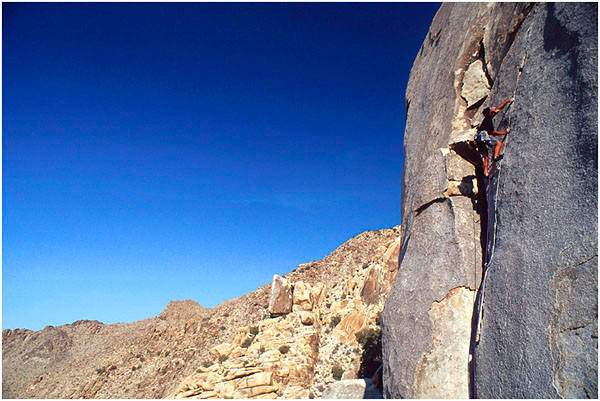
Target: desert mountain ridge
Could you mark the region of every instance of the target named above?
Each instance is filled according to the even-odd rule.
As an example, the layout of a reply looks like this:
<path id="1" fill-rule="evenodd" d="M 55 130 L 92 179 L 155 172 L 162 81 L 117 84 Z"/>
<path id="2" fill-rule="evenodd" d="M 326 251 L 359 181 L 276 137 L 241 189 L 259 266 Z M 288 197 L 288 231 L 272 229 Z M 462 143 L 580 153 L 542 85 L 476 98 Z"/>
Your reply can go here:
<path id="1" fill-rule="evenodd" d="M 172 301 L 155 317 L 129 323 L 104 324 L 98 321 L 82 320 L 58 327 L 48 326 L 40 331 L 3 329 L 3 398 L 158 398 L 183 396 L 196 388 L 198 372 L 208 365 L 225 373 L 235 371 L 235 366 L 228 365 L 237 360 L 254 366 L 255 378 L 269 376 L 269 387 L 253 391 L 273 390 L 265 394 L 275 397 L 320 396 L 327 384 L 334 381 L 330 364 L 335 361 L 347 379 L 358 377 L 362 362 L 361 347 L 354 333 L 375 326 L 377 315 L 383 308 L 384 296 L 396 272 L 399 241 L 399 226 L 389 229 L 364 232 L 347 241 L 324 259 L 299 265 L 294 271 L 275 279 L 284 283 L 293 296 L 286 311 L 270 312 L 273 288 L 271 284 L 262 286 L 250 293 L 224 302 L 213 308 L 205 308 L 192 300 Z M 231 386 L 216 395 L 220 397 L 239 391 L 249 396 L 247 388 L 230 387 L 237 382 L 220 377 Z M 315 351 L 307 362 L 293 359 L 307 353 L 298 347 L 307 341 Z M 245 337 L 255 327 L 260 327 L 260 332 L 253 335 L 254 345 L 244 348 Z M 280 344 L 274 352 L 263 352 L 268 345 Z M 310 296 L 318 287 L 321 295 L 318 302 Z M 284 354 L 278 348 L 288 344 L 289 348 Z M 261 355 L 272 357 L 268 363 L 260 359 Z M 345 337 L 347 344 L 341 347 L 339 337 Z M 240 355 L 245 351 L 257 351 L 255 355 Z M 291 365 L 301 368 L 297 371 L 285 367 Z M 317 371 L 321 380 L 311 380 Z M 351 321 L 341 328 L 349 314 Z M 341 324 L 338 331 L 332 321 Z M 302 301 L 302 293 L 310 295 Z"/>

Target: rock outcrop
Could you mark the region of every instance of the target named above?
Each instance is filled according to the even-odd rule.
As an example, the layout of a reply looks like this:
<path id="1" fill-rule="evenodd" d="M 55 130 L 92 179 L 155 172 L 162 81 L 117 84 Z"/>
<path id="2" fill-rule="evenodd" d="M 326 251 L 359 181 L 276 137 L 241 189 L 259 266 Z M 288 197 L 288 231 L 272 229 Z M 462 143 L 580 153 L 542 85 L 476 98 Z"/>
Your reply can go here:
<path id="1" fill-rule="evenodd" d="M 397 270 L 397 260 L 400 241 L 398 228 L 365 233 L 344 245 L 323 261 L 300 265 L 296 271 L 283 277 L 274 275 L 269 305 L 270 316 L 254 325 L 241 327 L 232 342 L 219 344 L 211 349 L 211 358 L 182 382 L 168 398 L 319 398 L 331 391 L 346 395 L 347 386 L 336 386 L 333 390 L 327 386 L 341 379 L 349 380 L 366 378 L 352 383 L 362 385 L 362 390 L 352 385 L 352 394 L 373 397 L 383 395 L 369 379 L 381 364 L 379 316 Z M 323 271 L 337 272 L 334 275 L 322 275 Z M 368 241 L 371 252 L 365 252 Z M 360 242 L 362 250 L 353 245 Z"/>
<path id="2" fill-rule="evenodd" d="M 278 275 L 274 275 L 271 287 L 271 295 L 269 301 L 268 311 L 273 315 L 287 314 L 287 313 L 291 312 L 293 304 L 292 289 L 289 283 Z"/>
<path id="3" fill-rule="evenodd" d="M 597 110 L 597 55 L 597 4 L 549 3 L 535 6 L 522 25 L 502 63 L 498 67 L 497 83 L 491 99 L 496 103 L 509 94 L 516 84 L 514 69 L 526 51 L 527 58 L 517 91 L 517 102 L 511 111 L 510 149 L 506 152 L 498 187 L 497 236 L 495 251 L 488 278 L 481 342 L 476 349 L 477 364 L 476 385 L 479 396 L 487 398 L 597 398 L 597 308 L 598 274 L 597 213 L 598 209 Z"/>
<path id="4" fill-rule="evenodd" d="M 365 232 L 347 241 L 322 260 L 299 265 L 296 270 L 282 277 L 275 276 L 274 283 L 210 309 L 204 308 L 191 300 L 172 302 L 157 317 L 132 323 L 106 325 L 96 321 L 80 321 L 60 327 L 49 327 L 37 332 L 20 329 L 3 331 L 2 392 L 3 398 L 258 398 L 304 398 L 320 396 L 327 385 L 337 380 L 367 377 L 381 364 L 378 316 L 396 273 L 401 230 L 397 228 Z M 376 296 L 370 291 L 374 288 L 381 292 Z"/>
<path id="5" fill-rule="evenodd" d="M 399 271 L 383 312 L 384 394 L 394 398 L 465 398 L 475 395 L 482 398 L 597 397 L 597 4 L 508 3 L 451 3 L 442 5 L 415 60 L 406 93 L 407 116 L 402 197 L 403 221 Z M 471 143 L 484 107 L 498 105 L 516 93 L 516 102 L 494 119 L 498 130 L 511 126 L 500 174 L 491 181 L 498 189 L 489 210 L 481 162 Z M 480 342 L 476 347 L 474 336 L 478 314 L 474 304 L 481 282 L 485 250 L 495 248 L 495 254 L 489 267 Z M 518 85 L 519 69 L 526 54 L 525 63 Z M 495 236 L 487 234 L 493 222 Z M 474 359 L 470 364 L 469 355 L 475 348 Z"/>

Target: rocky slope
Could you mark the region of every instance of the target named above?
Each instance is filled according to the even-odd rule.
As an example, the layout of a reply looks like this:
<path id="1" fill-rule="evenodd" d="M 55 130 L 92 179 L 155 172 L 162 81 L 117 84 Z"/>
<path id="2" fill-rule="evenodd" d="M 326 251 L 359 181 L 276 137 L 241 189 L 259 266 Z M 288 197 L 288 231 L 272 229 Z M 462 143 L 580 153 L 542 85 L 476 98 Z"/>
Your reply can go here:
<path id="1" fill-rule="evenodd" d="M 597 5 L 590 3 L 448 3 L 441 6 L 414 63 L 406 93 L 407 118 L 402 196 L 403 225 L 399 272 L 383 312 L 384 395 L 396 398 L 465 398 L 471 396 L 486 398 L 518 398 L 597 397 Z M 516 102 L 495 117 L 496 130 L 511 128 L 500 171 L 492 175 L 489 195 L 480 160 L 471 142 L 485 107 L 498 105 L 514 95 Z M 486 250 L 495 252 L 489 265 L 480 339 L 475 338 L 482 275 Z"/>
<path id="2" fill-rule="evenodd" d="M 21 329 L 2 332 L 3 356 L 3 398 L 142 398 L 232 396 L 266 398 L 319 396 L 334 379 L 370 376 L 381 361 L 375 346 L 378 340 L 376 320 L 396 273 L 399 244 L 399 228 L 364 232 L 347 241 L 323 260 L 300 265 L 296 270 L 277 281 L 287 286 L 288 305 L 277 302 L 269 307 L 272 294 L 271 284 L 261 287 L 254 292 L 226 302 L 212 309 L 206 309 L 192 301 L 171 302 L 159 316 L 133 323 L 106 325 L 96 321 L 80 321 L 60 327 L 49 327 L 37 332 Z M 362 330 L 363 335 L 361 346 L 355 334 Z M 274 310 L 283 304 L 288 310 Z"/>

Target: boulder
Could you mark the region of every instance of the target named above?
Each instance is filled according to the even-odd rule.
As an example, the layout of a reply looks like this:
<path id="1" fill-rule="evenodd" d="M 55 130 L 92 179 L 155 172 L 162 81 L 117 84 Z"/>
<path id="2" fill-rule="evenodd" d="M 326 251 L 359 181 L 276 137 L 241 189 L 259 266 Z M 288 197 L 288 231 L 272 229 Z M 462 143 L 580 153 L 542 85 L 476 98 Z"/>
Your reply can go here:
<path id="1" fill-rule="evenodd" d="M 383 398 L 382 393 L 377 390 L 370 379 L 350 379 L 348 380 L 344 380 L 333 382 L 326 387 L 321 398 L 328 399 L 379 399 Z"/>
<path id="2" fill-rule="evenodd" d="M 298 312 L 302 324 L 307 325 L 312 325 L 314 322 L 314 316 L 312 312 L 306 311 L 300 311 L 302 312 Z"/>
<path id="3" fill-rule="evenodd" d="M 313 309 L 313 302 L 312 289 L 310 285 L 302 281 L 298 281 L 294 283 L 293 300 L 293 304 L 299 310 L 309 311 Z"/>
<path id="4" fill-rule="evenodd" d="M 278 315 L 290 313 L 292 311 L 293 299 L 292 287 L 291 286 L 286 279 L 278 275 L 274 275 L 271 287 L 271 292 L 268 309 L 272 315 Z"/>
<path id="5" fill-rule="evenodd" d="M 238 380 L 235 386 L 239 389 L 256 387 L 261 386 L 269 386 L 272 384 L 273 372 L 258 372 Z"/>
<path id="6" fill-rule="evenodd" d="M 368 326 L 367 316 L 361 311 L 362 307 L 357 310 L 353 310 L 345 316 L 342 319 L 339 324 L 335 327 L 334 332 L 341 343 L 348 344 L 356 344 L 357 340 L 355 334 L 364 328 Z"/>
<path id="7" fill-rule="evenodd" d="M 385 270 L 392 272 L 397 271 L 398 267 L 398 262 L 399 252 L 401 243 L 401 239 L 400 237 L 394 241 L 386 251 L 384 254 L 382 264 Z"/>
<path id="8" fill-rule="evenodd" d="M 382 292 L 380 286 L 381 283 L 380 276 L 375 268 L 370 268 L 368 275 L 363 284 L 360 294 L 360 296 L 364 303 L 368 305 L 378 303 Z"/>
<path id="9" fill-rule="evenodd" d="M 234 345 L 229 343 L 221 343 L 211 348 L 209 352 L 213 359 L 217 359 L 227 357 L 229 356 L 234 347 Z"/>
<path id="10" fill-rule="evenodd" d="M 238 329 L 237 333 L 232 342 L 233 345 L 240 346 L 250 337 L 249 334 L 249 328 L 247 327 L 242 327 Z"/>
<path id="11" fill-rule="evenodd" d="M 236 390 L 230 397 L 223 397 L 228 398 L 238 399 L 243 398 L 243 399 L 250 398 L 257 398 L 257 396 L 264 396 L 262 398 L 276 398 L 276 392 L 279 388 L 277 386 L 267 385 L 263 385 L 259 386 Z M 265 397 L 270 394 L 272 394 L 272 396 Z"/>
<path id="12" fill-rule="evenodd" d="M 479 59 L 471 63 L 464 74 L 462 91 L 461 96 L 467 101 L 467 108 L 469 108 L 481 101 L 486 97 L 487 97 L 490 91 L 490 86 L 483 68 L 483 62 Z"/>

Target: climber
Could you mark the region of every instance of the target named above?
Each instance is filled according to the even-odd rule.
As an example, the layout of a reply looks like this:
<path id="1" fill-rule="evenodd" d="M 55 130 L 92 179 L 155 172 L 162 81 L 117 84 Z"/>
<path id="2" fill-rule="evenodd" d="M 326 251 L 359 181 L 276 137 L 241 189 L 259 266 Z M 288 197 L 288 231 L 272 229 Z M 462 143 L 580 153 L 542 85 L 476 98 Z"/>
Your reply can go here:
<path id="1" fill-rule="evenodd" d="M 485 176 L 488 176 L 488 172 L 489 158 L 488 154 L 490 150 L 494 149 L 494 157 L 492 162 L 498 159 L 502 144 L 494 135 L 505 135 L 510 132 L 510 128 L 503 132 L 494 130 L 492 118 L 507 105 L 515 101 L 513 98 L 507 100 L 498 107 L 488 107 L 483 110 L 484 118 L 478 128 L 478 133 L 475 138 L 475 142 L 478 150 L 483 157 L 484 171 Z"/>

